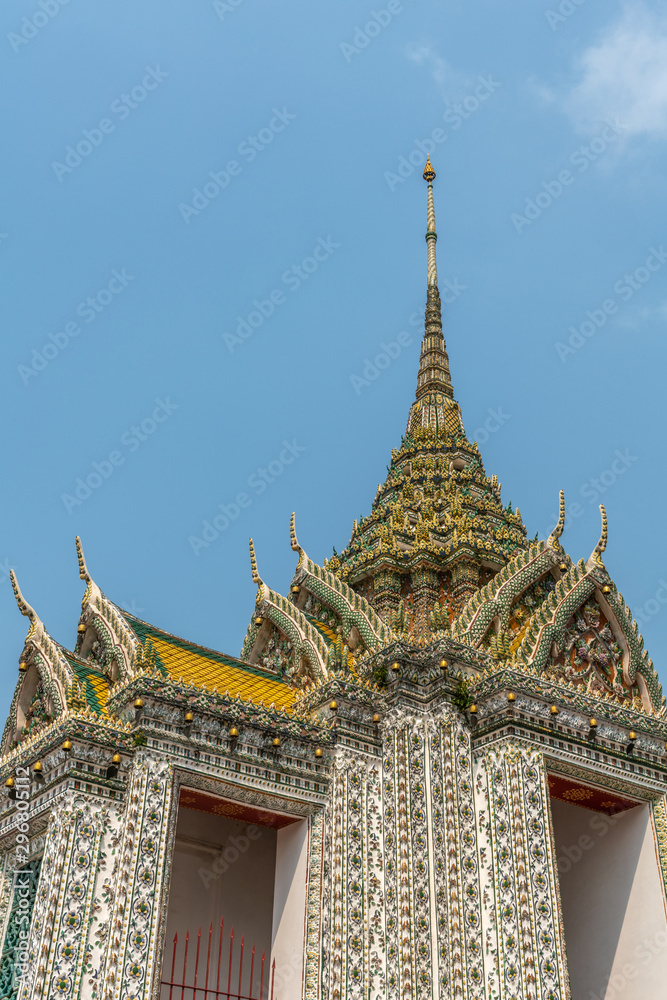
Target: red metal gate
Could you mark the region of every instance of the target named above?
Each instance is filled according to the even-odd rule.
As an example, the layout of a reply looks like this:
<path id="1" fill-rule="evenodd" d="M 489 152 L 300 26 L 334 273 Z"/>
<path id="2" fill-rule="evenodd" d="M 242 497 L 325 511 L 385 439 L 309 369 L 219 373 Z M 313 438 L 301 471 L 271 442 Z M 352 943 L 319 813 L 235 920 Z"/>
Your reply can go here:
<path id="1" fill-rule="evenodd" d="M 161 980 L 161 1000 L 198 1000 L 202 1000 L 274 1000 L 275 959 L 270 970 L 265 969 L 265 952 L 262 952 L 261 961 L 256 959 L 255 948 L 253 944 L 250 959 L 249 977 L 245 985 L 243 979 L 245 958 L 247 971 L 248 955 L 244 956 L 244 936 L 235 952 L 234 941 L 234 927 L 230 931 L 228 958 L 223 958 L 223 942 L 224 918 L 220 923 L 218 942 L 214 942 L 213 923 L 209 928 L 205 971 L 203 965 L 201 926 L 198 931 L 194 967 L 188 968 L 188 955 L 189 951 L 192 967 L 192 951 L 189 932 L 186 932 L 181 972 L 180 957 L 177 962 L 178 934 L 174 936 L 170 978 Z M 168 972 L 166 959 L 163 974 Z M 213 953 L 217 944 L 217 961 Z"/>

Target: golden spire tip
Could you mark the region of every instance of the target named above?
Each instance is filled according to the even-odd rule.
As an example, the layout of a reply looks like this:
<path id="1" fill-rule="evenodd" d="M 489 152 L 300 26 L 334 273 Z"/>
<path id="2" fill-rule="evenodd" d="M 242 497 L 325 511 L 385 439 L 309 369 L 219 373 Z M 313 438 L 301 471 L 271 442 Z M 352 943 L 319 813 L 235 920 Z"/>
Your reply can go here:
<path id="1" fill-rule="evenodd" d="M 427 153 L 427 159 L 423 174 L 423 178 L 430 183 L 435 179 L 436 173 L 430 161 L 430 157 Z"/>

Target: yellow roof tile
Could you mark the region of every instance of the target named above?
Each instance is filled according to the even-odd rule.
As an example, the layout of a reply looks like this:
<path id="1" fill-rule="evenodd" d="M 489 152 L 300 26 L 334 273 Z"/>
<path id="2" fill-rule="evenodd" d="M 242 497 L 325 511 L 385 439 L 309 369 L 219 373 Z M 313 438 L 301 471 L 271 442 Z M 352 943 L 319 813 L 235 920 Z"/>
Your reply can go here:
<path id="1" fill-rule="evenodd" d="M 216 688 L 220 694 L 225 694 L 258 704 L 274 704 L 278 708 L 287 708 L 295 702 L 296 694 L 284 681 L 264 676 L 249 665 L 246 669 L 240 664 L 226 663 L 207 655 L 171 642 L 152 632 L 150 641 L 158 655 L 161 663 L 174 680 L 182 679 L 185 683 L 200 686 L 206 685 L 209 690 Z"/>

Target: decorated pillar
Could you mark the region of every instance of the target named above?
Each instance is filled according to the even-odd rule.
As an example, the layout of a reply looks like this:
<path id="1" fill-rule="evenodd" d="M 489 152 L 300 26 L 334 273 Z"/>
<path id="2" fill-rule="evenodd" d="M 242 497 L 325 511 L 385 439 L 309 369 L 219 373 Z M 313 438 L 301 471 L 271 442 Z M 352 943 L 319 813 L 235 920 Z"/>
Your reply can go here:
<path id="1" fill-rule="evenodd" d="M 102 860 L 102 840 L 109 827 L 107 811 L 99 802 L 69 790 L 56 804 L 51 816 L 32 916 L 25 971 L 18 996 L 22 1000 L 39 996 L 69 998 L 91 995 L 84 982 L 85 978 L 93 973 L 94 949 L 91 933 L 96 906 L 95 891 Z"/>
<path id="2" fill-rule="evenodd" d="M 385 722 L 382 762 L 373 763 L 345 750 L 336 760 L 331 802 L 326 815 L 324 853 L 331 865 L 325 869 L 322 936 L 324 941 L 321 996 L 329 1000 L 402 997 L 406 1000 L 430 1000 L 439 995 L 471 1000 L 485 999 L 479 861 L 473 787 L 473 764 L 469 737 L 458 714 L 447 708 L 435 718 L 416 716 L 397 708 Z"/>
<path id="3" fill-rule="evenodd" d="M 411 581 L 414 605 L 414 633 L 419 636 L 425 636 L 430 634 L 430 627 L 429 616 L 438 602 L 440 594 L 440 582 L 437 570 L 429 566 L 421 565 L 414 569 L 411 574 Z"/>
<path id="4" fill-rule="evenodd" d="M 665 901 L 667 904 L 667 796 L 663 796 L 653 802 L 652 807 L 652 819 L 655 835 L 658 858 L 663 888 L 665 895 Z"/>
<path id="5" fill-rule="evenodd" d="M 482 912 L 485 951 L 491 960 L 487 972 L 487 997 L 500 998 L 522 996 L 529 1000 L 569 1000 L 570 996 L 557 867 L 551 828 L 548 783 L 544 760 L 540 751 L 508 743 L 488 751 L 479 759 L 476 770 L 476 787 L 480 837 L 480 854 L 486 859 L 483 895 L 485 902 Z"/>
<path id="6" fill-rule="evenodd" d="M 126 796 L 126 810 L 121 838 L 117 848 L 115 891 L 111 908 L 108 941 L 99 997 L 105 1000 L 147 1000 L 158 992 L 173 846 L 176 800 L 174 793 L 173 765 L 141 749 L 135 756 L 129 778 Z"/>
<path id="7" fill-rule="evenodd" d="M 480 573 L 479 566 L 475 561 L 465 559 L 460 561 L 452 568 L 452 596 L 456 611 L 460 612 L 474 594 L 478 591 L 480 584 Z"/>
<path id="8" fill-rule="evenodd" d="M 401 597 L 401 577 L 398 572 L 388 569 L 383 569 L 374 576 L 374 597 L 373 602 L 375 609 L 385 623 L 391 627 L 394 616 L 398 610 Z"/>

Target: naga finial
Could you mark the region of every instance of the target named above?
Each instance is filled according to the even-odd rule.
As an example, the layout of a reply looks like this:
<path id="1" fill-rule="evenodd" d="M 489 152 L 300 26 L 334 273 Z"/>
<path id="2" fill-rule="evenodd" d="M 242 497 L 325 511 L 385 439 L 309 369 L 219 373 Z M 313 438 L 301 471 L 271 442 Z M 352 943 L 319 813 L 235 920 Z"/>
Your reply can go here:
<path id="1" fill-rule="evenodd" d="M 17 604 L 21 614 L 30 618 L 31 622 L 35 620 L 37 616 L 34 610 L 24 599 L 18 584 L 16 576 L 13 570 L 10 570 L 10 578 L 12 587 Z"/>
<path id="2" fill-rule="evenodd" d="M 547 542 L 548 546 L 552 548 L 560 548 L 558 540 L 563 533 L 565 522 L 565 500 L 564 491 L 560 489 L 559 496 L 559 512 L 558 521 L 551 533 Z"/>
<path id="3" fill-rule="evenodd" d="M 300 546 L 297 538 L 295 526 L 295 512 L 292 512 L 290 522 L 290 541 L 292 550 L 298 552 L 300 551 Z"/>
<path id="4" fill-rule="evenodd" d="M 606 512 L 604 505 L 600 504 L 601 523 L 602 522 L 600 538 L 591 555 L 591 561 L 599 566 L 603 565 L 601 557 L 607 546 L 608 534 L 608 524 Z"/>
<path id="5" fill-rule="evenodd" d="M 253 540 L 251 537 L 249 541 L 251 565 L 252 579 L 255 584 L 260 585 L 264 584 L 258 572 L 257 563 Z"/>
<path id="6" fill-rule="evenodd" d="M 297 565 L 297 569 L 302 566 L 303 562 L 307 557 L 303 549 L 300 545 L 297 538 L 295 524 L 295 514 L 294 511 L 291 515 L 290 524 L 290 541 L 292 550 L 299 553 L 299 557 Z"/>
<path id="7" fill-rule="evenodd" d="M 87 569 L 80 536 L 76 536 L 76 545 L 80 579 L 81 579 L 89 583 L 91 579 Z"/>

